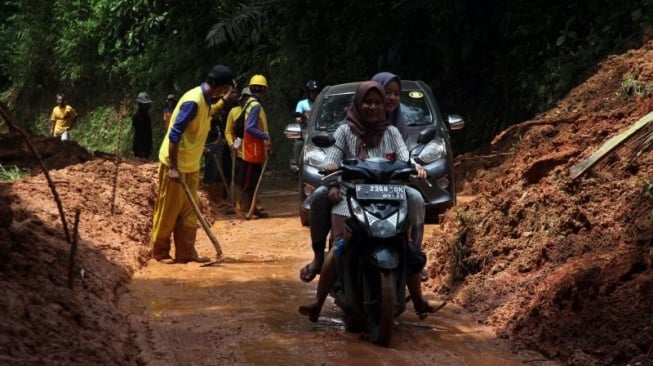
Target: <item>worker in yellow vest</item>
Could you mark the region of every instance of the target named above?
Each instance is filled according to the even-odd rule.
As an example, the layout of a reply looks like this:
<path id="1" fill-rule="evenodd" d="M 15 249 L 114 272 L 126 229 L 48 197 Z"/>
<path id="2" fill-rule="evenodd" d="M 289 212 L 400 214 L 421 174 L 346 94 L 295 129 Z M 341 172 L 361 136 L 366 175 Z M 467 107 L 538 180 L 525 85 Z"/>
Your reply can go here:
<path id="1" fill-rule="evenodd" d="M 257 74 L 252 76 L 249 83 L 250 97 L 246 102 L 243 144 L 243 164 L 239 176 L 241 191 L 241 212 L 248 213 L 252 204 L 255 199 L 254 194 L 259 178 L 262 173 L 262 166 L 270 151 L 272 146 L 266 113 L 261 103 L 264 100 L 268 87 L 267 79 L 263 75 Z M 258 208 L 254 210 L 253 215 L 258 218 L 268 217 L 268 214 Z"/>
<path id="2" fill-rule="evenodd" d="M 230 69 L 223 65 L 215 65 L 202 84 L 186 92 L 177 103 L 171 117 L 171 122 L 160 148 L 159 155 L 160 162 L 158 175 L 159 191 L 155 205 L 151 238 L 152 250 L 152 258 L 164 263 L 210 262 L 209 257 L 200 257 L 195 250 L 195 242 L 198 218 L 179 181 L 183 180 L 187 185 L 196 203 L 200 177 L 200 164 L 211 121 L 211 104 L 213 99 L 219 99 L 213 108 L 223 108 L 226 104 L 225 100 L 235 87 L 234 75 Z M 172 237 L 174 237 L 175 251 L 174 260 L 170 255 Z"/>

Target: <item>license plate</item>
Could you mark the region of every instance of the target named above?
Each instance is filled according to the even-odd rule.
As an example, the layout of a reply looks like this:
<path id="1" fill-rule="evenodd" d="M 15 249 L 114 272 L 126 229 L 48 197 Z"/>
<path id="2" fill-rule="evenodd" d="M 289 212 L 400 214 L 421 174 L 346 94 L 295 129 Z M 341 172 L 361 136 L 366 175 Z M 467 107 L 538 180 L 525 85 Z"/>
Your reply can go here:
<path id="1" fill-rule="evenodd" d="M 357 199 L 378 200 L 402 200 L 406 198 L 405 191 L 405 186 L 399 185 L 364 184 L 356 185 L 356 195 Z"/>

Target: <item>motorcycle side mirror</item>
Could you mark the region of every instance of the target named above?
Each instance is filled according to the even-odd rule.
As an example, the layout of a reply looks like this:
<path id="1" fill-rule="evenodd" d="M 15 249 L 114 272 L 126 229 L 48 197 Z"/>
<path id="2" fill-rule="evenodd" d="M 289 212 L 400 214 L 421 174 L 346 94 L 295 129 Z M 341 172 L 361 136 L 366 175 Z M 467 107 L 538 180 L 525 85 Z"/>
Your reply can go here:
<path id="1" fill-rule="evenodd" d="M 430 141 L 435 137 L 437 131 L 436 127 L 430 127 L 423 129 L 419 134 L 416 140 L 418 144 L 425 144 Z"/>
<path id="2" fill-rule="evenodd" d="M 289 123 L 284 130 L 284 134 L 286 138 L 291 139 L 301 139 L 301 126 L 297 123 Z"/>
<path id="3" fill-rule="evenodd" d="M 335 139 L 334 137 L 327 134 L 320 134 L 315 136 L 311 138 L 311 140 L 315 146 L 322 148 L 326 148 L 331 146 L 335 144 Z"/>

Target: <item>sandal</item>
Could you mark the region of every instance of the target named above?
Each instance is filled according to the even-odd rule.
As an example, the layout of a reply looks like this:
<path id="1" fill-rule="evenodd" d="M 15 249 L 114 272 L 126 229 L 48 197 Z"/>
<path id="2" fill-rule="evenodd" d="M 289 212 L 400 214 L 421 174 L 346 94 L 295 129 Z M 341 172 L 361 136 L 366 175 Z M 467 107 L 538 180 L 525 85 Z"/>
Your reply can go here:
<path id="1" fill-rule="evenodd" d="M 303 305 L 298 308 L 298 312 L 303 315 L 308 316 L 310 322 L 317 322 L 319 318 L 320 312 L 320 307 L 315 303 L 308 305 Z"/>
<path id="2" fill-rule="evenodd" d="M 418 306 L 419 305 L 415 304 L 415 311 L 419 319 L 422 320 L 426 318 L 429 313 L 431 314 L 436 312 L 443 308 L 447 303 L 446 301 L 442 302 L 440 305 L 436 306 L 432 303 L 427 300 L 423 300 L 422 304 Z"/>
<path id="3" fill-rule="evenodd" d="M 299 278 L 304 282 L 311 282 L 316 276 L 320 271 L 312 268 L 313 262 L 310 263 L 301 268 Z"/>

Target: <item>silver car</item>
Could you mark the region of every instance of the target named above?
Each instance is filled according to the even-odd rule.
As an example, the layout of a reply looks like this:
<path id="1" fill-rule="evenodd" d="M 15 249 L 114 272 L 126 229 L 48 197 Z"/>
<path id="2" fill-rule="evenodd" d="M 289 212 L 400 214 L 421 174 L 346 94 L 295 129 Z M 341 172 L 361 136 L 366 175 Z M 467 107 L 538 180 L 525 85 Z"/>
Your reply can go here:
<path id="1" fill-rule="evenodd" d="M 464 127 L 464 121 L 459 115 L 450 115 L 446 123 L 443 119 L 431 90 L 423 81 L 402 80 L 401 109 L 409 130 L 407 145 L 414 159 L 428 171 L 429 178 L 425 180 L 412 179 L 411 184 L 421 192 L 425 201 L 427 222 L 437 222 L 437 215 L 455 204 L 456 200 L 453 168 L 453 159 L 449 134 L 449 130 L 458 130 Z M 319 185 L 322 176 L 317 172 L 323 168 L 325 157 L 324 151 L 311 143 L 311 139 L 315 134 L 333 133 L 344 120 L 359 82 L 354 82 L 325 87 L 316 99 L 311 116 L 304 128 L 294 123 L 286 126 L 285 135 L 291 139 L 302 139 L 304 143 L 298 164 L 299 213 L 301 224 L 305 226 L 309 225 L 310 196 Z M 426 129 L 435 135 L 422 149 L 413 149 L 417 144 L 418 135 Z"/>

